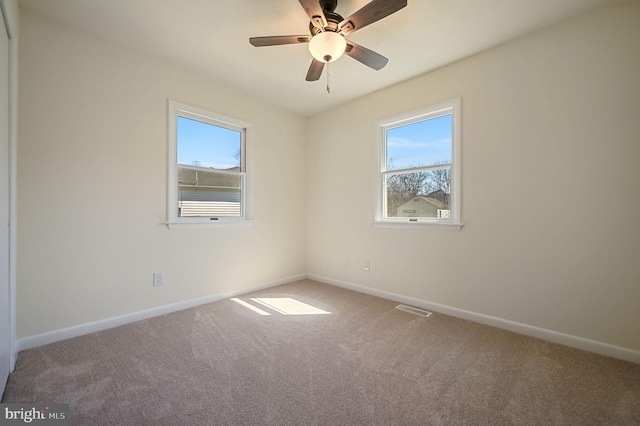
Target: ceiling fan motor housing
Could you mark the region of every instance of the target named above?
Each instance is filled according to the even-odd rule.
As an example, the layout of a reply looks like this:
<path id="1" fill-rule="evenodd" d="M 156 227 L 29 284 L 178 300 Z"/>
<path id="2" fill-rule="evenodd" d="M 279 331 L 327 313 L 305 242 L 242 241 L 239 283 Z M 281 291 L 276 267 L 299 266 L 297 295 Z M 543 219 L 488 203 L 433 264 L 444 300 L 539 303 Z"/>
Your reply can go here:
<path id="1" fill-rule="evenodd" d="M 309 28 L 312 35 L 315 35 L 319 32 L 324 31 L 328 31 L 339 32 L 339 24 L 345 19 L 340 15 L 335 12 L 338 1 L 336 0 L 318 0 L 321 7 L 326 20 L 328 24 L 323 28 L 319 28 L 314 26 L 313 22 L 310 23 Z"/>
<path id="2" fill-rule="evenodd" d="M 323 29 L 318 28 L 313 25 L 313 23 L 310 23 L 309 28 L 312 35 L 316 35 L 319 32 L 324 31 L 328 31 L 339 32 L 339 23 L 345 19 L 342 16 L 334 12 L 325 11 L 324 14 L 327 22 L 327 26 Z"/>

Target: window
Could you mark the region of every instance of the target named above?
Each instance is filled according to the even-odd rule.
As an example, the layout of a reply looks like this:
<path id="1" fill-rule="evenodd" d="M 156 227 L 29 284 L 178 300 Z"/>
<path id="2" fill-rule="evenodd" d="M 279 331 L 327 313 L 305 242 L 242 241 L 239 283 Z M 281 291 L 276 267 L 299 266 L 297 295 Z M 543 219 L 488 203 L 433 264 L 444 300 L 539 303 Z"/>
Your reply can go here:
<path id="1" fill-rule="evenodd" d="M 378 123 L 380 142 L 380 157 L 378 206 L 376 216 L 376 225 L 425 225 L 459 230 L 461 226 L 460 197 L 460 100 L 456 99 L 442 104 L 400 116 L 387 119 Z"/>
<path id="2" fill-rule="evenodd" d="M 248 129 L 249 125 L 238 120 L 226 117 L 173 101 L 169 101 L 169 142 L 168 223 L 169 227 L 187 224 L 213 225 L 222 223 L 245 222 L 250 218 L 250 183 L 247 164 Z"/>

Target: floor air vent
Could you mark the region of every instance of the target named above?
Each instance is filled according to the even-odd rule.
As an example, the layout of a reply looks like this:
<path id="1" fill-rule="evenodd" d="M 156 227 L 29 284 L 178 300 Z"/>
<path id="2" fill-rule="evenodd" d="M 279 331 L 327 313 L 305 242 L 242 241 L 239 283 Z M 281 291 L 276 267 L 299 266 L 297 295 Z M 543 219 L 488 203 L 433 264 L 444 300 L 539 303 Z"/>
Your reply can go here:
<path id="1" fill-rule="evenodd" d="M 433 314 L 432 313 L 421 309 L 404 305 L 399 305 L 395 308 L 409 313 L 410 313 L 418 315 L 424 317 L 429 317 Z"/>

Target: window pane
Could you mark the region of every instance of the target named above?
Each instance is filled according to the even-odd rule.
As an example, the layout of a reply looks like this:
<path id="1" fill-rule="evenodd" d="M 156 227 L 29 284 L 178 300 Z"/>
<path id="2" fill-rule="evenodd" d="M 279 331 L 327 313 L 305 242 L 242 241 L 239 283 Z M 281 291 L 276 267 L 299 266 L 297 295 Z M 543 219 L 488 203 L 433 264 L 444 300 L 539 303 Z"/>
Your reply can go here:
<path id="1" fill-rule="evenodd" d="M 450 164 L 452 160 L 452 114 L 446 115 L 386 130 L 386 158 L 387 170 L 395 170 L 429 166 L 441 164 Z"/>
<path id="2" fill-rule="evenodd" d="M 167 223 L 170 229 L 178 228 L 184 225 L 196 225 L 220 223 L 237 223 L 252 220 L 252 193 L 250 173 L 246 160 L 247 138 L 248 123 L 174 101 L 169 99 L 169 134 L 168 173 L 169 177 Z"/>
<path id="3" fill-rule="evenodd" d="M 450 218 L 450 187 L 451 181 L 450 168 L 446 167 L 441 169 L 409 173 L 404 173 L 386 176 L 386 193 L 387 217 L 416 217 L 446 219 Z"/>
<path id="4" fill-rule="evenodd" d="M 178 217 L 209 217 L 232 216 L 242 216 L 241 202 L 242 198 L 242 174 L 222 172 L 195 167 L 179 166 L 178 171 L 179 184 L 178 205 L 179 212 Z"/>
<path id="5" fill-rule="evenodd" d="M 241 132 L 186 118 L 177 116 L 177 160 L 178 164 L 197 166 L 201 167 L 227 170 L 236 168 L 240 172 L 241 162 Z"/>

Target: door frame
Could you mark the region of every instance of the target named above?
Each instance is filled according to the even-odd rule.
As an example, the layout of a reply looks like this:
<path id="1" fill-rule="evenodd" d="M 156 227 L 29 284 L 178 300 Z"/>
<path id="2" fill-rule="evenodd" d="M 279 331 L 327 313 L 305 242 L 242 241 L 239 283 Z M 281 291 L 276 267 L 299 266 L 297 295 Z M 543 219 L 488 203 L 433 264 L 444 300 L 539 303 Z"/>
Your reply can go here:
<path id="1" fill-rule="evenodd" d="M 18 352 L 16 332 L 16 310 L 17 256 L 17 164 L 18 86 L 18 57 L 19 11 L 18 0 L 0 0 L 0 7 L 2 11 L 9 40 L 9 296 L 10 361 L 9 372 L 14 371 Z M 4 382 L 1 387 L 4 388 Z"/>

